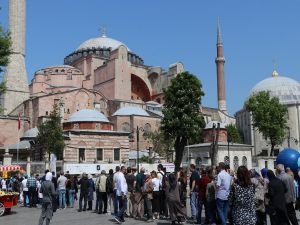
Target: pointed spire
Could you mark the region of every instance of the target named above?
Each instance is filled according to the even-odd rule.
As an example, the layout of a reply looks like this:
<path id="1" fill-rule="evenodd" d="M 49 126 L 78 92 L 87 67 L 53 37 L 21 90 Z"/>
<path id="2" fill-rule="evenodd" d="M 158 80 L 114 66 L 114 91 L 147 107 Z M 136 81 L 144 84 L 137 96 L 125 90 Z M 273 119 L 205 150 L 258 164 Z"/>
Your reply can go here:
<path id="1" fill-rule="evenodd" d="M 222 45 L 223 44 L 222 41 L 221 34 L 220 23 L 220 19 L 218 16 L 218 20 L 217 33 L 217 45 Z"/>

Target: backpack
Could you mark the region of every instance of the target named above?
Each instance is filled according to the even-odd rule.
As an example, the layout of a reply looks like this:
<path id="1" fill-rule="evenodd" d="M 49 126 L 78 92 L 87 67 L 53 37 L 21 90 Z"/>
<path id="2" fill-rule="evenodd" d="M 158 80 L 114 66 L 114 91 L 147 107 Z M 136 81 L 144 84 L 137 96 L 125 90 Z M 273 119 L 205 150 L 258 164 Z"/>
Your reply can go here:
<path id="1" fill-rule="evenodd" d="M 114 189 L 113 181 L 113 177 L 112 176 L 108 176 L 106 182 L 106 190 L 107 194 L 109 194 L 113 193 Z"/>

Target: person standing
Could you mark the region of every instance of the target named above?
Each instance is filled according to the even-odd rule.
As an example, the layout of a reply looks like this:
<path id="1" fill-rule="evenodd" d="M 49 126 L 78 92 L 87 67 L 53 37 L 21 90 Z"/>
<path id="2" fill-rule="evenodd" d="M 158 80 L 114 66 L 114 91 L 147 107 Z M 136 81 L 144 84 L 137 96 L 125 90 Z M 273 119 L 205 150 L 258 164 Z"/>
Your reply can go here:
<path id="1" fill-rule="evenodd" d="M 220 161 L 219 166 L 220 171 L 217 176 L 216 189 L 217 193 L 216 194 L 216 202 L 217 210 L 219 218 L 221 221 L 221 225 L 226 225 L 228 213 L 228 197 L 230 189 L 232 178 L 226 171 L 225 163 Z"/>
<path id="2" fill-rule="evenodd" d="M 27 185 L 27 180 L 28 176 L 26 175 L 24 175 L 24 179 L 22 180 L 21 185 L 23 193 L 23 207 L 26 207 L 27 205 L 27 198 L 29 198 L 29 193 Z"/>
<path id="3" fill-rule="evenodd" d="M 82 177 L 78 182 L 78 184 L 80 185 L 80 189 L 79 206 L 79 210 L 78 210 L 79 212 L 83 211 L 81 210 L 86 211 L 87 203 L 88 194 L 89 184 L 88 178 L 86 173 L 84 173 L 83 172 Z M 82 201 L 84 201 L 84 205 L 82 210 L 82 208 Z"/>
<path id="4" fill-rule="evenodd" d="M 298 225 L 298 221 L 296 215 L 295 209 L 294 207 L 294 203 L 296 199 L 296 195 L 295 193 L 293 177 L 287 174 L 284 169 L 284 165 L 282 164 L 278 164 L 276 168 L 277 170 L 278 175 L 277 177 L 284 183 L 287 190 L 285 194 L 286 206 L 287 211 L 289 219 L 292 224 L 293 225 Z"/>
<path id="5" fill-rule="evenodd" d="M 54 188 L 54 184 L 51 182 L 52 178 L 52 173 L 48 172 L 47 173 L 45 176 L 45 181 L 42 182 L 40 192 L 43 196 L 42 201 L 42 211 L 39 220 L 39 225 L 42 225 L 45 219 L 46 219 L 46 225 L 49 225 L 53 215 L 53 199 L 55 199 L 55 195 L 56 193 Z"/>
<path id="6" fill-rule="evenodd" d="M 106 194 L 107 188 L 107 178 L 105 174 L 106 174 L 105 170 L 102 170 L 100 175 L 97 181 L 99 182 L 96 185 L 96 190 L 98 191 L 99 199 L 98 208 L 99 206 L 98 213 L 101 214 L 106 214 L 107 212 L 107 192 Z"/>
<path id="7" fill-rule="evenodd" d="M 124 218 L 124 214 L 127 208 L 127 197 L 128 188 L 124 174 L 126 173 L 126 167 L 124 166 L 122 166 L 119 174 L 116 178 L 116 194 L 118 199 L 119 205 L 119 210 L 117 216 L 115 216 L 115 221 L 119 223 L 120 224 L 123 222 L 125 222 Z"/>
<path id="8" fill-rule="evenodd" d="M 127 173 L 125 177 L 128 187 L 127 199 L 128 203 L 127 210 L 127 215 L 131 217 L 132 216 L 133 206 L 132 200 L 133 196 L 133 192 L 135 181 L 135 177 L 132 171 L 131 167 L 128 167 L 127 169 Z"/>
<path id="9" fill-rule="evenodd" d="M 216 204 L 215 193 L 216 191 L 214 177 L 215 179 L 213 170 L 211 171 L 210 171 L 208 175 L 211 181 L 207 185 L 206 191 L 207 209 L 208 218 L 209 224 L 214 225 L 216 224 Z"/>
<path id="10" fill-rule="evenodd" d="M 31 176 L 27 179 L 27 183 L 26 184 L 28 188 L 29 194 L 29 205 L 30 209 L 32 207 L 36 207 L 36 199 L 37 193 L 36 195 L 37 186 L 37 182 L 36 178 L 35 178 L 33 173 L 31 173 Z"/>
<path id="11" fill-rule="evenodd" d="M 66 187 L 68 191 L 69 199 L 69 207 L 72 208 L 74 207 L 75 197 L 76 182 L 75 181 L 74 176 L 70 175 L 72 176 L 69 175 L 70 177 L 67 181 Z"/>
<path id="12" fill-rule="evenodd" d="M 114 208 L 114 215 L 118 215 L 118 211 L 120 206 L 119 205 L 117 194 L 117 189 L 116 184 L 118 177 L 119 176 L 121 172 L 120 171 L 120 167 L 118 166 L 116 166 L 116 171 L 113 176 L 114 192 L 113 204 Z"/>
<path id="13" fill-rule="evenodd" d="M 166 181 L 165 192 L 166 196 L 166 200 L 168 203 L 169 208 L 169 212 L 172 223 L 172 225 L 175 225 L 177 220 L 179 222 L 184 222 L 186 215 L 186 211 L 185 207 L 181 202 L 179 194 L 180 185 L 179 184 L 177 181 L 175 174 L 170 174 L 168 177 L 168 181 Z"/>
<path id="14" fill-rule="evenodd" d="M 66 188 L 67 178 L 65 177 L 63 172 L 61 172 L 59 177 L 57 181 L 59 196 L 59 208 L 61 209 L 65 209 L 66 207 Z"/>
<path id="15" fill-rule="evenodd" d="M 199 174 L 196 170 L 196 168 L 194 164 L 191 164 L 190 167 L 191 174 L 190 181 L 190 200 L 191 214 L 191 218 L 193 221 L 197 220 L 198 204 L 198 182 L 200 178 Z"/>
<path id="16" fill-rule="evenodd" d="M 143 166 L 140 170 L 140 174 L 139 172 L 136 177 L 136 182 L 134 195 L 133 197 L 134 201 L 133 206 L 133 210 L 132 214 L 135 219 L 139 218 L 143 218 L 144 212 L 144 199 L 143 195 L 144 177 L 145 169 Z"/>
<path id="17" fill-rule="evenodd" d="M 208 176 L 209 168 L 206 169 L 208 170 L 202 170 L 202 172 L 200 180 L 198 182 L 198 187 L 199 191 L 198 196 L 198 210 L 197 223 L 200 224 L 201 224 L 202 209 L 204 205 L 205 213 L 205 224 L 208 224 L 208 211 L 207 206 L 206 191 L 208 183 L 210 183 L 210 179 Z"/>
<path id="18" fill-rule="evenodd" d="M 154 213 L 153 218 L 155 219 L 159 219 L 160 209 L 160 181 L 157 177 L 157 173 L 154 171 L 151 172 L 151 173 L 153 189 L 153 193 L 152 208 L 152 212 Z"/>
<path id="19" fill-rule="evenodd" d="M 248 170 L 245 166 L 240 166 L 237 171 L 237 179 L 231 188 L 229 196 L 229 200 L 231 207 L 232 213 L 233 225 L 256 225 L 255 200 L 255 186 L 251 183 L 250 174 Z"/>
<path id="20" fill-rule="evenodd" d="M 113 207 L 114 193 L 114 189 L 113 176 L 114 176 L 112 168 L 111 170 L 110 168 L 109 173 L 107 179 L 106 188 L 107 198 L 107 202 L 108 206 L 107 211 L 109 213 L 113 213 Z"/>
<path id="21" fill-rule="evenodd" d="M 153 192 L 153 188 L 152 177 L 150 175 L 146 175 L 145 178 L 144 188 L 145 202 L 146 206 L 147 222 L 153 222 L 152 206 Z"/>
<path id="22" fill-rule="evenodd" d="M 290 225 L 287 211 L 286 207 L 286 203 L 285 194 L 287 189 L 286 189 L 285 185 L 280 179 L 276 178 L 274 172 L 270 170 L 267 171 L 267 176 L 269 181 L 268 186 L 268 192 L 266 195 L 267 199 L 269 199 L 268 209 L 268 213 L 270 216 L 271 225 Z"/>
<path id="23" fill-rule="evenodd" d="M 93 180 L 92 175 L 89 174 L 88 177 L 88 183 L 89 181 L 88 188 L 88 209 L 87 209 L 88 211 L 92 210 L 92 204 L 94 199 L 95 185 L 95 184 Z"/>

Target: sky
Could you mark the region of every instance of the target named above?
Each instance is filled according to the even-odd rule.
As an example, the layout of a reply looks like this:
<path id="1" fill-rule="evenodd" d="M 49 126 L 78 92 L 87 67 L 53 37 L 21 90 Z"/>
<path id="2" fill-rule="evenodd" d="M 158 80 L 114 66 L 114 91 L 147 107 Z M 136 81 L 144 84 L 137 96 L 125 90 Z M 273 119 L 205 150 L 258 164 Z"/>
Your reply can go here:
<path id="1" fill-rule="evenodd" d="M 26 64 L 29 82 L 33 77 L 34 73 L 39 69 L 54 65 L 63 64 L 64 57 L 71 53 L 84 41 L 101 35 L 100 28 L 106 26 L 107 36 L 124 43 L 135 53 L 143 58 L 146 65 L 161 66 L 166 69 L 169 65 L 179 61 L 183 63 L 186 70 L 196 75 L 201 81 L 205 94 L 202 100 L 202 105 L 210 107 L 217 107 L 217 91 L 215 58 L 216 54 L 217 21 L 220 17 L 222 37 L 224 45 L 226 94 L 228 112 L 232 115 L 241 108 L 251 89 L 258 82 L 270 76 L 276 67 L 280 75 L 289 77 L 299 81 L 300 61 L 300 15 L 299 11 L 300 1 L 296 0 L 285 1 L 281 0 L 254 0 L 250 1 L 232 0 L 162 0 L 153 0 L 149 1 L 133 0 L 124 1 L 118 0 L 27 0 L 26 41 Z M 0 0 L 0 24 L 7 29 L 8 23 L 8 0 Z"/>

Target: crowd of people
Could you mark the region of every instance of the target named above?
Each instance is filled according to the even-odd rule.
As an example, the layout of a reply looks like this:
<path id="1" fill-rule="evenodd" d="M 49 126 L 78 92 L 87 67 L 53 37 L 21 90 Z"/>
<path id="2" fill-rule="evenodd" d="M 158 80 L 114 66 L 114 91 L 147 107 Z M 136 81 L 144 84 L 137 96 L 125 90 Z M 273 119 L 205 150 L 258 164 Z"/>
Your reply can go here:
<path id="1" fill-rule="evenodd" d="M 298 193 L 297 177 L 294 176 L 294 172 L 280 164 L 277 166 L 275 174 L 272 170 L 262 169 L 260 174 L 253 169 L 249 170 L 244 166 L 240 166 L 235 173 L 224 163 L 219 163 L 219 166 L 196 169 L 195 165 L 191 164 L 189 169 L 191 173 L 188 180 L 187 171 L 182 169 L 176 173 L 166 173 L 166 169 L 159 163 L 157 170 L 146 174 L 144 167 L 137 171 L 129 167 L 116 167 L 115 172 L 111 169 L 108 173 L 103 169 L 99 175 L 94 177 L 83 173 L 80 178 L 73 175 L 61 173 L 57 176 L 47 170 L 43 176 L 32 176 L 15 177 L 8 179 L 1 179 L 0 186 L 1 190 L 20 192 L 20 199 L 25 207 L 35 207 L 40 203 L 42 210 L 38 225 L 43 225 L 44 219 L 49 224 L 54 212 L 58 209 L 73 208 L 75 201 L 78 201 L 78 212 L 89 211 L 100 214 L 112 214 L 116 223 L 123 223 L 127 217 L 152 222 L 157 219 L 170 219 L 172 224 L 184 222 L 188 219 L 195 224 L 248 225 L 267 225 L 267 216 L 269 216 L 271 225 L 298 225 L 295 209 L 295 202 L 299 202 Z M 191 217 L 187 218 L 186 206 L 188 191 L 190 196 Z M 204 208 L 204 219 L 202 212 Z"/>

